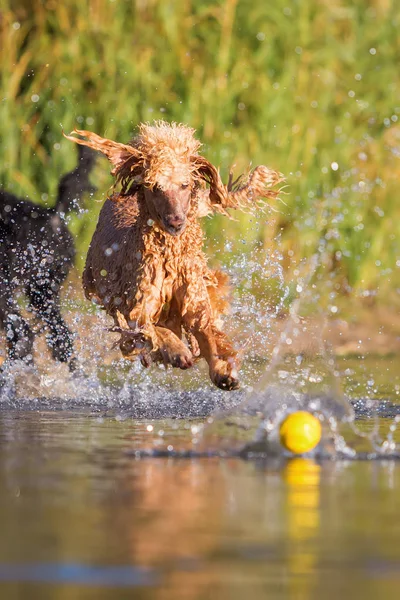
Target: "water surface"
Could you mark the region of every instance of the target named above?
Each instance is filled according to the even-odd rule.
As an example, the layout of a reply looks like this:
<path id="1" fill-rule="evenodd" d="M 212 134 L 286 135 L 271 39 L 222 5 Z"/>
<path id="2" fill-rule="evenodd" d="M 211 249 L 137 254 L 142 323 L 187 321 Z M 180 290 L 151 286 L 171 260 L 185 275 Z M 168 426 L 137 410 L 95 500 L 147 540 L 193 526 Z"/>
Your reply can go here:
<path id="1" fill-rule="evenodd" d="M 149 445 L 148 423 L 162 427 L 158 422 L 93 414 L 89 411 L 59 412 L 22 411 L 6 409 L 0 415 L 0 598 L 62 599 L 193 598 L 294 598 L 398 598 L 400 583 L 400 528 L 398 516 L 400 492 L 400 462 L 393 460 L 319 462 L 309 459 L 248 461 L 237 458 L 135 458 L 131 450 Z M 164 435 L 174 435 L 173 422 L 163 423 Z"/>

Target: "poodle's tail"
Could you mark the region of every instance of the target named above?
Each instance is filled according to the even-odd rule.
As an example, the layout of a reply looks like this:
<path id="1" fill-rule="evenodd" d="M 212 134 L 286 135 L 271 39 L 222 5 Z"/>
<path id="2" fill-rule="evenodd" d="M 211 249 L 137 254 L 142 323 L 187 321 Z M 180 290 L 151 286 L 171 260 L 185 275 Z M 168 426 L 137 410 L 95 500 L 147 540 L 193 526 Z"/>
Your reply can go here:
<path id="1" fill-rule="evenodd" d="M 57 200 L 55 206 L 55 211 L 66 213 L 70 212 L 77 208 L 80 200 L 85 192 L 93 192 L 97 189 L 89 183 L 89 176 L 95 164 L 96 158 L 96 153 L 88 147 L 82 146 L 77 146 L 78 152 L 78 163 L 74 170 L 62 176 L 59 182 Z"/>

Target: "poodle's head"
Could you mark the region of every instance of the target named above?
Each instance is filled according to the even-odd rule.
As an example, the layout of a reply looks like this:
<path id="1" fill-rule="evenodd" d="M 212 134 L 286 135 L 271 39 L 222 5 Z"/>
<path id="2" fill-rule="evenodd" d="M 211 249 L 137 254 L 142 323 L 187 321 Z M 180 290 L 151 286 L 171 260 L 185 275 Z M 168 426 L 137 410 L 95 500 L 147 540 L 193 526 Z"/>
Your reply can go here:
<path id="1" fill-rule="evenodd" d="M 178 236 L 186 228 L 187 218 L 191 208 L 192 192 L 189 182 L 188 184 L 169 184 L 163 187 L 157 184 L 152 188 L 144 187 L 144 196 L 149 213 L 153 220 L 166 232 L 174 236 Z"/>
<path id="2" fill-rule="evenodd" d="M 210 199 L 217 202 L 228 193 L 221 181 L 218 172 L 205 158 L 198 154 L 201 143 L 195 138 L 193 129 L 183 125 L 158 121 L 153 124 L 140 124 L 138 135 L 127 145 L 108 140 L 90 132 L 77 130 L 73 132 L 87 139 L 65 136 L 72 140 L 98 150 L 107 156 L 113 166 L 112 173 L 121 184 L 122 188 L 121 193 L 126 196 L 135 188 L 142 187 L 146 204 L 152 219 L 166 232 L 175 236 L 184 231 L 188 216 L 198 212 L 199 190 L 207 182 L 210 186 Z"/>
<path id="3" fill-rule="evenodd" d="M 227 187 L 222 182 L 218 170 L 206 159 L 198 153 L 201 143 L 195 139 L 193 129 L 180 124 L 157 121 L 153 124 L 140 124 L 138 134 L 130 144 L 121 144 L 87 131 L 76 130 L 72 132 L 82 137 L 65 136 L 69 139 L 84 146 L 88 146 L 105 154 L 113 166 L 112 174 L 121 185 L 121 194 L 126 197 L 139 187 L 143 190 L 143 196 L 152 219 L 166 232 L 175 236 L 180 234 L 184 230 L 189 216 L 204 216 L 213 212 L 219 212 L 227 214 L 225 208 L 238 208 L 242 210 L 251 210 L 260 198 L 276 198 L 279 192 L 270 188 L 283 179 L 281 175 L 263 166 L 257 167 L 249 176 L 247 183 L 243 184 L 242 177 L 232 183 L 231 177 Z M 206 183 L 210 187 L 205 191 Z"/>
<path id="4" fill-rule="evenodd" d="M 135 181 L 142 184 L 146 204 L 151 216 L 163 230 L 172 235 L 179 235 L 185 228 L 188 216 L 195 209 L 196 196 L 195 192 L 198 181 L 198 176 L 193 158 L 197 153 L 201 143 L 194 138 L 194 130 L 183 125 L 169 124 L 162 121 L 153 125 L 141 124 L 139 130 L 139 135 L 132 140 L 131 145 L 141 156 L 141 165 L 135 169 Z"/>

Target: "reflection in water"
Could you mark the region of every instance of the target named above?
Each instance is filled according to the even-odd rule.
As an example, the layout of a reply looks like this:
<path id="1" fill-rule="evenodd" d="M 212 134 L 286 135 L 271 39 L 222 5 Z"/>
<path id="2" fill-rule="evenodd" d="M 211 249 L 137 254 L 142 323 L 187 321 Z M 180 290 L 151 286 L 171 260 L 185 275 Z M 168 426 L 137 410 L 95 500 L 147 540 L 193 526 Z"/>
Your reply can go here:
<path id="1" fill-rule="evenodd" d="M 307 459 L 297 458 L 288 462 L 282 474 L 287 484 L 287 520 L 288 541 L 291 546 L 291 552 L 289 562 L 289 578 L 291 595 L 299 600 L 309 598 L 312 587 L 315 582 L 316 568 L 318 557 L 314 543 L 320 526 L 320 478 L 321 466 Z"/>
<path id="2" fill-rule="evenodd" d="M 303 459 L 248 462 L 237 459 L 134 459 L 127 451 L 144 436 L 143 425 L 132 421 L 100 420 L 83 415 L 5 412 L 0 414 L 0 597 L 62 600 L 132 598 L 163 600 L 217 598 L 241 599 L 248 595 L 257 600 L 267 597 L 296 600 L 345 597 L 398 598 L 400 551 L 398 521 L 399 463 L 367 462 L 317 462 Z"/>

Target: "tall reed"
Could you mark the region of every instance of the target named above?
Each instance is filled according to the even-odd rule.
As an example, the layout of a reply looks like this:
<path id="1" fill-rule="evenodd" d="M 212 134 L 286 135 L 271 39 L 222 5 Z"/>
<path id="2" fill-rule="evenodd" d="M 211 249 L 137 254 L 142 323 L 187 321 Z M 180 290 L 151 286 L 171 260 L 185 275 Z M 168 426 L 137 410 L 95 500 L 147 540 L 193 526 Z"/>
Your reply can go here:
<path id="1" fill-rule="evenodd" d="M 11 190 L 45 204 L 53 201 L 59 174 L 73 165 L 75 148 L 62 138 L 62 128 L 83 127 L 122 141 L 128 140 L 138 122 L 161 118 L 191 123 L 205 144 L 204 153 L 226 173 L 233 162 L 238 172 L 247 169 L 250 161 L 273 166 L 286 175 L 288 187 L 284 202 L 274 207 L 279 211 L 252 221 L 246 215 L 230 222 L 217 218 L 205 222 L 215 257 L 223 262 L 227 259 L 226 240 L 234 241 L 231 252 L 240 253 L 257 245 L 271 250 L 271 239 L 278 237 L 288 270 L 323 244 L 331 262 L 332 275 L 339 289 L 363 295 L 377 290 L 386 299 L 395 295 L 400 285 L 400 212 L 397 200 L 400 169 L 400 91 L 398 60 L 400 53 L 400 8 L 396 0 L 330 0 L 251 2 L 244 0 L 176 0 L 170 3 L 163 0 L 98 0 L 58 2 L 51 0 L 0 0 L 1 101 L 0 106 L 0 182 Z M 93 201 L 85 215 L 72 219 L 71 228 L 76 232 L 80 254 L 84 255 L 100 204 Z M 101 191 L 109 188 L 108 167 L 100 161 L 96 180 Z"/>

